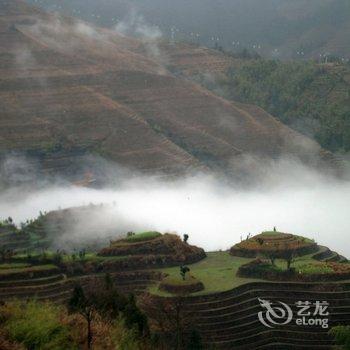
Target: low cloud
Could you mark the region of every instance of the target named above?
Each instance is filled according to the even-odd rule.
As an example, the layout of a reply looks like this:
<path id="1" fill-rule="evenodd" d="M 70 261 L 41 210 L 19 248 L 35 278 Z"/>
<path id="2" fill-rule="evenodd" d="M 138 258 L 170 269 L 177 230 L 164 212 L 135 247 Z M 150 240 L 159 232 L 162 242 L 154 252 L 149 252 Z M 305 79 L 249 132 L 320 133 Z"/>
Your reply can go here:
<path id="1" fill-rule="evenodd" d="M 162 33 L 158 27 L 147 24 L 143 16 L 135 10 L 131 10 L 129 14 L 121 21 L 114 27 L 115 31 L 126 36 L 132 36 L 137 37 L 144 40 L 157 40 L 162 37 Z"/>
<path id="2" fill-rule="evenodd" d="M 224 183 L 215 176 L 198 175 L 175 181 L 160 181 L 153 178 L 138 177 L 130 180 L 127 176 L 116 186 L 100 189 L 93 189 L 68 186 L 52 186 L 33 192 L 24 192 L 4 191 L 0 196 L 0 212 L 3 217 L 12 216 L 17 223 L 37 216 L 38 212 L 85 205 L 96 204 L 99 209 L 92 215 L 77 217 L 57 243 L 69 245 L 74 242 L 101 239 L 104 244 L 108 244 L 108 240 L 127 231 L 156 230 L 190 235 L 190 242 L 203 247 L 207 250 L 227 249 L 249 233 L 256 234 L 276 226 L 279 230 L 307 236 L 345 255 L 350 256 L 350 249 L 348 244 L 350 224 L 348 218 L 348 199 L 350 195 L 350 181 L 337 179 L 288 160 L 266 164 L 266 168 L 260 168 L 262 174 L 254 185 L 243 188 L 234 183 Z"/>
<path id="3" fill-rule="evenodd" d="M 115 31 L 125 36 L 134 37 L 138 38 L 143 44 L 147 54 L 150 58 L 161 64 L 166 64 L 167 60 L 164 54 L 161 50 L 159 46 L 160 41 L 163 36 L 161 31 L 158 26 L 151 25 L 147 23 L 142 15 L 136 10 L 132 9 L 127 16 L 117 24 L 114 28 Z"/>

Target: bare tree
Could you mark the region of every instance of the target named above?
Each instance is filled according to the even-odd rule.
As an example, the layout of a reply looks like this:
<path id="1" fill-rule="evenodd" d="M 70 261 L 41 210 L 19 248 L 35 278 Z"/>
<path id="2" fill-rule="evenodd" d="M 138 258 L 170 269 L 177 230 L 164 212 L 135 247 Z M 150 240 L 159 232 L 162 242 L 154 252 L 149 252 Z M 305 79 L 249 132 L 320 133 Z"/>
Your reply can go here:
<path id="1" fill-rule="evenodd" d="M 140 306 L 146 313 L 149 317 L 150 324 L 152 329 L 164 337 L 165 341 L 169 346 L 169 337 L 173 336 L 172 340 L 174 344 L 171 348 L 178 349 L 183 349 L 185 342 L 185 335 L 190 334 L 193 329 L 193 325 L 195 324 L 195 313 L 188 311 L 188 305 L 186 302 L 186 298 L 182 297 L 170 297 L 165 298 L 152 296 L 147 293 L 140 298 Z"/>
<path id="2" fill-rule="evenodd" d="M 95 314 L 95 309 L 94 304 L 85 294 L 83 288 L 78 284 L 74 289 L 72 297 L 69 301 L 68 308 L 71 313 L 77 313 L 81 315 L 85 319 L 87 323 L 87 345 L 88 349 L 91 349 L 93 337 L 91 325 Z"/>
<path id="3" fill-rule="evenodd" d="M 281 258 L 286 261 L 287 266 L 287 270 L 291 270 L 291 266 L 297 256 L 297 253 L 295 249 L 286 244 L 284 248 L 281 252 Z"/>

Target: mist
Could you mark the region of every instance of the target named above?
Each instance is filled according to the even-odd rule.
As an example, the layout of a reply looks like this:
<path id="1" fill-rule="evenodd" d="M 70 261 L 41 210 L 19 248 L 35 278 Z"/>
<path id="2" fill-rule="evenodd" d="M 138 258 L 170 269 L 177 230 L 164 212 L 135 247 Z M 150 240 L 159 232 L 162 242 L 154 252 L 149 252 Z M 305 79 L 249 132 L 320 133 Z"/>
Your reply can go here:
<path id="1" fill-rule="evenodd" d="M 149 23 L 160 28 L 164 36 L 179 41 L 184 40 L 212 47 L 217 44 L 229 50 L 238 52 L 245 48 L 256 51 L 261 55 L 268 57 L 291 58 L 298 59 L 297 51 L 302 47 L 308 57 L 315 57 L 331 50 L 333 54 L 343 55 L 349 59 L 348 39 L 345 34 L 342 45 L 327 45 L 327 40 L 337 37 L 337 33 L 347 33 L 347 24 L 349 20 L 349 5 L 347 0 L 222 0 L 218 1 L 206 0 L 102 0 L 98 2 L 91 0 L 26 0 L 51 11 L 57 11 L 93 22 L 98 25 L 112 28 L 117 24 L 122 23 L 132 9 L 136 9 L 143 17 Z"/>
<path id="2" fill-rule="evenodd" d="M 119 181 L 119 185 L 98 189 L 84 188 L 65 185 L 51 185 L 35 191 L 28 189 L 19 191 L 14 188 L 4 191 L 0 195 L 0 212 L 2 217 L 12 216 L 17 224 L 28 219 L 37 217 L 39 212 L 86 205 L 96 204 L 100 208 L 96 214 L 81 218 L 77 217 L 75 225 L 64 232 L 60 242 L 71 240 L 91 240 L 102 239 L 106 245 L 109 239 L 114 238 L 128 231 L 156 230 L 162 232 L 175 232 L 181 235 L 185 233 L 189 234 L 191 243 L 202 247 L 207 251 L 227 249 L 249 233 L 256 234 L 276 226 L 278 230 L 307 236 L 316 240 L 319 244 L 327 246 L 346 256 L 350 256 L 349 236 L 348 199 L 350 195 L 350 182 L 333 177 L 308 168 L 293 160 L 284 160 L 266 164 L 254 185 L 246 186 L 230 183 L 212 175 L 196 174 L 180 180 L 164 181 L 154 178 L 140 176 L 132 178 L 126 175 Z"/>

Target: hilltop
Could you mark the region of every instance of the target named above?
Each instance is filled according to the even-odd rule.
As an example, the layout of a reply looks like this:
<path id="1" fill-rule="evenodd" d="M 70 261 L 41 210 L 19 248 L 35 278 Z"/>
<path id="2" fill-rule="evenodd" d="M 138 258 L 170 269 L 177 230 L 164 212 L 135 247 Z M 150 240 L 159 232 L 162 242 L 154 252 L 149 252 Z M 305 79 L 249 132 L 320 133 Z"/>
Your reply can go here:
<path id="1" fill-rule="evenodd" d="M 247 155 L 276 159 L 284 155 L 290 155 L 311 163 L 319 163 L 318 154 L 323 159 L 329 157 L 315 142 L 290 129 L 259 108 L 227 101 L 200 86 L 172 73 L 162 62 L 145 54 L 145 43 L 119 35 L 112 31 L 95 27 L 74 19 L 46 13 L 16 1 L 1 3 L 0 99 L 2 108 L 0 115 L 0 153 L 3 158 L 9 151 L 38 160 L 43 173 L 76 173 L 80 162 L 88 155 L 97 155 L 129 168 L 147 173 L 159 173 L 177 175 L 196 170 L 216 170 L 234 173 L 240 169 L 241 160 Z M 197 54 L 185 47 L 178 51 L 165 45 L 170 57 L 169 64 L 173 70 L 178 66 L 185 68 L 186 49 L 191 56 L 190 66 L 195 66 L 204 52 L 207 58 L 199 65 L 205 67 L 209 60 L 221 70 L 226 66 L 228 60 L 208 49 L 197 49 Z"/>

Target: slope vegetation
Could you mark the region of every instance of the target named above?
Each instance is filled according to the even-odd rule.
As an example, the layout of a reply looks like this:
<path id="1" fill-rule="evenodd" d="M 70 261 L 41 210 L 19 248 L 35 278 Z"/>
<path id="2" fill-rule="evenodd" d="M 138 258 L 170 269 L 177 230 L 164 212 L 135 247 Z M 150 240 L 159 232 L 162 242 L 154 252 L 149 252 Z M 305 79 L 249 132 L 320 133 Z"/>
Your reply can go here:
<path id="1" fill-rule="evenodd" d="M 8 151 L 23 153 L 38 158 L 46 172 L 65 172 L 76 165 L 83 155 L 96 153 L 130 168 L 153 173 L 179 174 L 193 170 L 205 169 L 236 170 L 245 155 L 254 155 L 274 159 L 286 154 L 308 161 L 315 160 L 322 150 L 316 143 L 286 127 L 267 113 L 255 107 L 230 102 L 193 83 L 171 74 L 160 61 L 147 57 L 141 42 L 118 35 L 114 32 L 93 27 L 74 19 L 43 13 L 26 5 L 19 1 L 1 3 L 0 32 L 0 139 L 0 152 L 3 156 Z M 202 52 L 217 64 L 226 65 L 225 59 L 215 57 L 213 51 L 198 50 L 200 57 Z M 173 67 L 177 59 L 173 55 Z M 201 66 L 205 67 L 206 61 L 202 61 Z"/>

